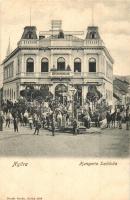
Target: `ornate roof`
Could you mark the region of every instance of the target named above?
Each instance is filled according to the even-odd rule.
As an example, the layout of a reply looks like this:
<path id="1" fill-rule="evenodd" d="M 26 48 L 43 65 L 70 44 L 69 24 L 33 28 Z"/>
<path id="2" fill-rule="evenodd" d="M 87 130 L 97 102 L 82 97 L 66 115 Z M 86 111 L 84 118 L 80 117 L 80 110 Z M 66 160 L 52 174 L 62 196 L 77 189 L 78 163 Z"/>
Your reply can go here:
<path id="1" fill-rule="evenodd" d="M 24 29 L 24 31 L 22 35 L 21 39 L 37 39 L 36 28 L 35 26 L 26 26 Z"/>
<path id="2" fill-rule="evenodd" d="M 87 39 L 101 39 L 98 31 L 98 27 L 96 26 L 89 26 L 87 30 L 86 40 Z"/>

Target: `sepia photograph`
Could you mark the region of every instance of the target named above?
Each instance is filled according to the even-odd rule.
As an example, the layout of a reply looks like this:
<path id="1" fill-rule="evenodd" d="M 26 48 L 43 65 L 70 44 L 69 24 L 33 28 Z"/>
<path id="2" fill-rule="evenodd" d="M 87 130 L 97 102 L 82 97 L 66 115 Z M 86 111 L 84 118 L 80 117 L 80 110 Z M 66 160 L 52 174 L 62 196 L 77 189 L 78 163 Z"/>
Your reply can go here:
<path id="1" fill-rule="evenodd" d="M 1 3 L 1 45 L 0 90 L 0 156 L 27 156 L 60 157 L 64 156 L 77 157 L 128 157 L 130 154 L 130 55 L 130 1 L 77 1 L 47 1 L 36 0 L 24 1 L 6 0 Z"/>
<path id="2" fill-rule="evenodd" d="M 96 200 L 130 200 L 130 154 L 130 0 L 12 0 L 0 0 L 0 173 L 0 200 Z"/>

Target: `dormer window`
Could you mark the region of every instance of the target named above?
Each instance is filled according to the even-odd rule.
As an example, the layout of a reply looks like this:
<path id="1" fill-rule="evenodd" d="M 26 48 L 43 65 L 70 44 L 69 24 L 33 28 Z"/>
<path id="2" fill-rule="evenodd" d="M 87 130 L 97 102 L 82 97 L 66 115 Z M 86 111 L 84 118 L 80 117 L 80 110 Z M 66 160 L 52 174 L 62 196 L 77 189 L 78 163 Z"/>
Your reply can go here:
<path id="1" fill-rule="evenodd" d="M 21 39 L 37 39 L 36 27 L 34 26 L 26 26 L 24 29 L 24 31 Z"/>
<path id="2" fill-rule="evenodd" d="M 64 38 L 64 34 L 62 30 L 60 30 L 58 36 L 58 38 Z"/>
<path id="3" fill-rule="evenodd" d="M 87 32 L 86 39 L 101 39 L 98 31 L 98 27 L 96 26 L 89 26 L 87 30 L 89 30 Z"/>
<path id="4" fill-rule="evenodd" d="M 32 32 L 29 32 L 28 35 L 28 39 L 32 39 Z"/>
<path id="5" fill-rule="evenodd" d="M 95 39 L 96 38 L 96 34 L 97 33 L 93 32 L 91 34 L 91 39 Z"/>

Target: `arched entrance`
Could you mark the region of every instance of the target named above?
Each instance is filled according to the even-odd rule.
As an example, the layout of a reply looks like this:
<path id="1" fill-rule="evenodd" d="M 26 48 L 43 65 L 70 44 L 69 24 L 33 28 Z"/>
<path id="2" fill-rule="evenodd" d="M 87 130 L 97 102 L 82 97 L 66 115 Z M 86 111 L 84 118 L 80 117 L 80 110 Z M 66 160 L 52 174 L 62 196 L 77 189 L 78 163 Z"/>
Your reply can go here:
<path id="1" fill-rule="evenodd" d="M 65 106 L 67 103 L 67 97 L 68 87 L 66 85 L 62 84 L 58 84 L 55 88 L 55 97 L 58 101 L 59 103 L 63 103 Z"/>
<path id="2" fill-rule="evenodd" d="M 94 102 L 98 100 L 102 97 L 102 93 L 101 95 L 100 90 L 99 92 L 96 86 L 97 85 L 89 85 L 88 88 L 87 98 L 90 102 Z"/>

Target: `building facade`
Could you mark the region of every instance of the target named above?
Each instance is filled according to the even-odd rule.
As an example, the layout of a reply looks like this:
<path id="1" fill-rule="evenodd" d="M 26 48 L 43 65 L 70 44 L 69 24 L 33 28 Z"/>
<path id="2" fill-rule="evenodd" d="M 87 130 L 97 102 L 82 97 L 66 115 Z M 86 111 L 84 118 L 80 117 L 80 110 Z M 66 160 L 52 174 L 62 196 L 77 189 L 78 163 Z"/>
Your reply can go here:
<path id="1" fill-rule="evenodd" d="M 87 95 L 93 90 L 97 90 L 101 97 L 105 98 L 110 105 L 112 105 L 113 95 L 113 60 L 110 54 L 104 44 L 99 34 L 98 27 L 94 26 L 88 26 L 87 31 L 85 38 L 81 38 L 82 32 L 69 32 L 61 30 L 61 21 L 54 21 L 53 19 L 51 30 L 37 33 L 35 26 L 25 26 L 22 36 L 20 40 L 17 44 L 17 48 L 7 56 L 4 60 L 2 64 L 4 73 L 3 82 L 3 97 L 5 100 L 9 99 L 15 102 L 20 96 L 22 91 L 31 86 L 35 89 L 47 88 L 54 98 L 58 95 L 66 96 L 66 98 L 69 98 L 69 92 L 73 88 L 75 88 L 77 97 L 80 101 L 80 104 L 83 104 L 86 100 Z"/>
<path id="2" fill-rule="evenodd" d="M 123 105 L 125 106 L 130 105 L 130 85 L 129 80 L 126 79 L 128 78 L 121 76 L 117 77 L 115 76 L 113 80 L 113 105 Z"/>

